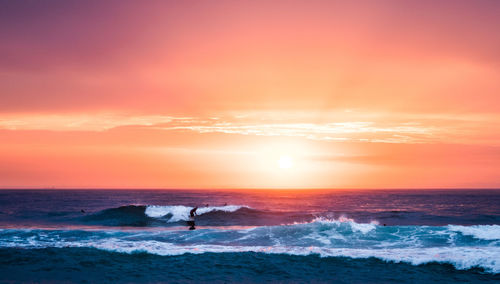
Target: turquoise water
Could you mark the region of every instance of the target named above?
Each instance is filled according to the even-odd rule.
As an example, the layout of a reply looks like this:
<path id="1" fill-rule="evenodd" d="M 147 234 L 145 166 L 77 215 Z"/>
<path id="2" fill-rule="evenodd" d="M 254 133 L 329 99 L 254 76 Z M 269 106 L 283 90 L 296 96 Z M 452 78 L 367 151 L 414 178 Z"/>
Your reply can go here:
<path id="1" fill-rule="evenodd" d="M 0 280 L 19 282 L 41 281 L 52 282 L 203 282 L 207 281 L 232 282 L 332 282 L 343 283 L 392 282 L 417 283 L 442 282 L 446 283 L 500 281 L 500 191 L 373 191 L 312 194 L 304 193 L 261 193 L 182 191 L 17 191 L 0 191 Z M 195 230 L 188 230 L 187 221 L 189 212 L 195 205 L 199 206 Z"/>

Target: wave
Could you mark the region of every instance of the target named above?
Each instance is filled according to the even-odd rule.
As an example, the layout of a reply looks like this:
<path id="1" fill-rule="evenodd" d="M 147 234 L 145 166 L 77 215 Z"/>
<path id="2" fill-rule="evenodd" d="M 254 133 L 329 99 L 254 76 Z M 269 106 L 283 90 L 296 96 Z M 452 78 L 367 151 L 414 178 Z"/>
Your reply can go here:
<path id="1" fill-rule="evenodd" d="M 247 226 L 263 226 L 304 223 L 308 223 L 316 221 L 330 220 L 336 216 L 338 220 L 345 219 L 343 213 L 335 212 L 324 212 L 320 213 L 288 211 L 270 211 L 254 209 L 248 206 L 240 205 L 224 205 L 226 206 L 202 207 L 197 209 L 196 225 L 205 226 L 232 226 L 236 225 Z M 83 217 L 79 218 L 87 223 L 109 226 L 166 226 L 185 225 L 184 221 L 189 220 L 189 212 L 193 207 L 181 205 L 127 205 L 115 208 L 111 208 Z M 366 212 L 358 212 L 352 213 L 360 222 L 357 224 L 371 223 L 373 219 L 380 219 L 384 222 L 397 225 L 402 221 L 412 223 L 411 218 L 422 217 L 422 214 L 415 212 L 411 212 L 389 211 L 391 212 L 378 212 L 374 213 Z M 368 229 L 369 225 L 360 225 L 360 230 L 364 230 Z M 438 218 L 426 218 L 427 219 L 440 219 Z M 389 220 L 386 218 L 393 218 Z"/>
<path id="2" fill-rule="evenodd" d="M 468 235 L 478 239 L 489 240 L 500 240 L 500 225 L 482 225 L 466 226 L 452 225 L 448 225 L 449 230 L 459 232 L 464 235 Z"/>
<path id="3" fill-rule="evenodd" d="M 108 226 L 154 226 L 177 225 L 184 225 L 189 218 L 189 211 L 194 208 L 181 205 L 160 206 L 158 205 L 127 205 L 103 210 L 98 212 L 81 218 L 82 222 Z M 197 221 L 200 220 L 205 225 L 213 225 L 222 221 L 223 223 L 218 225 L 225 225 L 223 221 L 227 219 L 227 214 L 236 212 L 240 215 L 246 215 L 259 212 L 246 206 L 236 205 L 225 205 L 227 206 L 207 207 L 201 207 L 197 209 Z M 234 215 L 232 220 L 237 220 L 238 216 Z"/>
<path id="4" fill-rule="evenodd" d="M 378 258 L 387 261 L 409 263 L 415 265 L 434 262 L 452 264 L 458 269 L 467 269 L 479 267 L 490 273 L 500 273 L 500 242 L 498 237 L 500 226 L 416 226 L 383 226 L 374 221 L 370 223 L 358 223 L 346 217 L 335 219 L 317 218 L 312 221 L 287 225 L 271 226 L 262 226 L 250 228 L 203 228 L 193 231 L 184 229 L 146 230 L 138 228 L 132 231 L 112 229 L 86 230 L 80 229 L 62 230 L 4 229 L 0 230 L 0 247 L 42 248 L 51 247 L 87 247 L 126 253 L 140 252 L 159 255 L 178 255 L 188 253 L 256 252 L 278 254 L 301 255 L 317 254 L 323 257 Z M 219 210 L 208 211 L 203 214 L 225 213 Z M 128 208 L 131 213 L 140 209 Z M 247 209 L 241 208 L 233 212 Z"/>
<path id="5" fill-rule="evenodd" d="M 231 204 L 224 206 L 201 207 L 197 209 L 196 225 L 203 226 L 265 226 L 311 222 L 319 218 L 330 219 L 340 219 L 347 216 L 356 220 L 360 224 L 365 224 L 375 220 L 383 224 L 390 226 L 417 225 L 445 226 L 450 224 L 457 225 L 485 225 L 500 224 L 500 215 L 468 214 L 450 216 L 431 214 L 431 212 L 388 210 L 371 212 L 362 210 L 358 211 L 321 211 L 327 208 L 314 208 L 320 210 L 318 211 L 292 211 L 276 211 L 272 208 L 266 209 L 257 209 L 242 205 Z M 97 212 L 92 209 L 82 210 L 78 207 L 74 210 L 57 211 L 45 208 L 41 210 L 34 210 L 4 211 L 0 216 L 0 224 L 26 224 L 33 225 L 52 224 L 67 225 L 86 224 L 108 226 L 134 226 L 141 227 L 184 226 L 192 207 L 183 205 L 127 205 L 105 209 Z"/>
<path id="6" fill-rule="evenodd" d="M 189 217 L 189 213 L 194 208 L 181 205 L 163 206 L 154 205 L 146 206 L 144 213 L 148 216 L 154 218 L 163 218 L 168 217 L 168 222 L 188 221 Z M 219 211 L 224 212 L 233 212 L 237 211 L 242 208 L 250 208 L 246 206 L 234 205 L 225 205 L 227 206 L 209 207 L 202 207 L 198 208 L 196 212 L 198 215 L 202 215 L 211 212 Z"/>
<path id="7" fill-rule="evenodd" d="M 380 225 L 379 224 L 379 222 L 374 220 L 369 223 L 358 223 L 354 221 L 354 219 L 343 216 L 341 216 L 337 219 L 330 219 L 323 217 L 316 217 L 312 222 L 302 223 L 303 224 L 317 223 L 322 224 L 333 224 L 337 226 L 344 224 L 342 223 L 348 224 L 353 232 L 360 232 L 364 234 L 376 229 L 376 226 Z M 296 224 L 301 224 L 299 223 L 293 223 Z"/>
<path id="8" fill-rule="evenodd" d="M 365 215 L 359 216 L 361 221 L 356 222 L 351 218 L 341 215 L 335 219 L 332 213 L 327 213 L 325 217 L 318 214 L 293 212 L 278 212 L 258 210 L 242 205 L 224 205 L 226 206 L 201 207 L 197 209 L 196 225 L 201 226 L 266 226 L 294 224 L 321 223 L 328 223 L 332 224 L 345 223 L 350 225 L 354 231 L 367 232 L 374 229 L 380 222 L 372 219 L 380 214 L 375 214 L 369 218 Z M 189 212 L 193 207 L 181 205 L 128 205 L 104 210 L 79 218 L 85 223 L 108 226 L 184 226 L 189 217 Z M 489 240 L 500 240 L 500 225 L 475 225 L 471 226 L 453 225 L 448 225 L 449 230 L 480 239 Z M 402 212 L 408 215 L 415 214 L 415 212 Z M 401 214 L 401 212 L 394 212 L 390 214 Z M 387 212 L 382 212 L 382 216 L 386 216 Z"/>
<path id="9" fill-rule="evenodd" d="M 188 253 L 176 256 L 161 256 L 145 253 L 125 253 L 88 248 L 54 248 L 32 249 L 0 248 L 3 263 L 0 281 L 9 283 L 32 282 L 34 278 L 52 282 L 85 281 L 93 283 L 111 282 L 142 282 L 161 283 L 166 282 L 227 283 L 234 282 L 257 283 L 287 283 L 291 281 L 299 283 L 390 283 L 394 282 L 405 283 L 481 283 L 485 282 L 498 283 L 500 274 L 489 274 L 479 267 L 458 272 L 447 264 L 432 263 L 415 266 L 404 262 L 396 263 L 375 258 L 320 257 L 314 254 L 306 256 L 283 254 L 269 254 L 258 252 L 212 253 L 194 254 Z"/>
<path id="10" fill-rule="evenodd" d="M 104 250 L 126 253 L 147 253 L 165 256 L 181 255 L 188 253 L 196 254 L 207 253 L 248 252 L 256 252 L 274 254 L 303 255 L 301 256 L 318 254 L 322 257 L 347 257 L 356 259 L 363 258 L 376 258 L 386 261 L 398 263 L 403 262 L 418 265 L 430 263 L 448 263 L 453 265 L 456 269 L 463 270 L 475 268 L 483 268 L 485 272 L 495 273 L 500 273 L 500 267 L 499 260 L 500 248 L 416 248 L 394 249 L 365 249 L 345 248 L 301 247 L 279 246 L 242 246 L 232 247 L 217 245 L 176 245 L 154 241 L 144 242 L 137 244 L 133 242 L 121 242 L 118 244 L 113 241 L 105 241 L 107 242 L 95 243 L 92 247 Z"/>
<path id="11" fill-rule="evenodd" d="M 82 217 L 81 220 L 87 223 L 103 225 L 110 226 L 146 226 L 155 224 L 158 221 L 144 214 L 146 206 L 140 205 L 128 205 L 115 208 L 111 208 L 103 210 L 99 212 L 86 216 Z"/>

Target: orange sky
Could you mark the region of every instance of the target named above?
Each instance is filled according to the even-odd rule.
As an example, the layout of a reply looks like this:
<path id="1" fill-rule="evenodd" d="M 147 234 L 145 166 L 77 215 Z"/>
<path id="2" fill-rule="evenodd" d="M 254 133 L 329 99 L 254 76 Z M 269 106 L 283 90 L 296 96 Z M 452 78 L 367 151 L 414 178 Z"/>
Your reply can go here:
<path id="1" fill-rule="evenodd" d="M 193 188 L 473 188 L 500 187 L 500 1 L 147 1 L 0 1 L 0 187 Z"/>

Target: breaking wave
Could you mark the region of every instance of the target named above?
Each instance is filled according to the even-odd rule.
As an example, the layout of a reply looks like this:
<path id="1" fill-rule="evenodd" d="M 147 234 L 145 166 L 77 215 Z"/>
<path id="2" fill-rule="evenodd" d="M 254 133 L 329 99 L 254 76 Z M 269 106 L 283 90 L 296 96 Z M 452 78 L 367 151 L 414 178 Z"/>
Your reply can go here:
<path id="1" fill-rule="evenodd" d="M 181 205 L 165 206 L 149 205 L 151 206 L 146 206 L 144 213 L 148 216 L 154 218 L 161 218 L 168 217 L 168 222 L 173 222 L 184 221 L 188 220 L 190 210 L 194 208 Z M 227 206 L 209 207 L 202 207 L 198 208 L 196 212 L 198 215 L 202 215 L 206 213 L 219 211 L 222 212 L 233 212 L 237 211 L 242 208 L 248 208 L 250 207 L 235 205 L 225 205 Z"/>
<path id="2" fill-rule="evenodd" d="M 127 205 L 103 210 L 99 212 L 82 217 L 82 220 L 87 223 L 110 226 L 159 226 L 178 223 L 188 220 L 190 210 L 194 208 L 181 205 L 162 206 L 154 205 Z M 235 205 L 226 205 L 228 206 L 209 207 L 205 207 L 197 209 L 197 213 L 201 218 L 201 215 L 209 213 L 232 213 L 244 208 L 251 210 L 248 207 Z"/>
<path id="3" fill-rule="evenodd" d="M 452 225 L 447 226 L 451 231 L 460 232 L 461 234 L 471 236 L 478 239 L 489 240 L 500 240 L 500 225 L 482 225 L 466 226 Z"/>
<path id="4" fill-rule="evenodd" d="M 137 226 L 141 227 L 148 226 L 183 226 L 189 217 L 189 212 L 193 207 L 181 205 L 170 205 L 166 206 L 154 205 L 128 205 L 115 208 L 106 209 L 83 217 L 78 218 L 86 224 L 109 226 Z M 203 226 L 232 226 L 236 225 L 247 226 L 255 226 L 284 224 L 298 222 L 310 222 L 316 217 L 312 214 L 304 213 L 263 211 L 254 209 L 248 206 L 240 205 L 224 205 L 226 206 L 200 207 L 197 210 L 196 224 Z"/>
<path id="5" fill-rule="evenodd" d="M 233 228 L 207 227 L 192 231 L 176 228 L 160 230 L 146 230 L 139 228 L 130 230 L 108 229 L 97 229 L 89 230 L 84 227 L 70 230 L 24 229 L 0 229 L 0 247 L 32 248 L 65 247 L 86 247 L 123 253 L 135 253 L 139 252 L 158 255 L 178 255 L 188 253 L 201 254 L 199 253 L 254 252 L 276 254 L 301 255 L 315 254 L 324 257 L 374 258 L 392 262 L 402 262 L 418 265 L 428 263 L 448 263 L 459 269 L 479 268 L 489 273 L 500 273 L 500 225 L 456 226 L 382 226 L 375 221 L 368 223 L 359 223 L 346 217 L 331 219 L 318 217 L 310 222 L 299 222 L 287 225 L 257 226 L 250 228 Z M 170 215 L 167 220 L 183 220 L 186 208 L 162 206 L 158 207 L 144 208 L 144 215 L 155 220 Z M 241 210 L 253 210 L 247 207 L 227 206 L 200 210 L 201 215 L 218 213 L 223 214 L 233 214 Z M 121 214 L 135 214 L 140 209 L 128 206 L 117 211 Z M 115 214 L 108 211 L 104 214 Z"/>

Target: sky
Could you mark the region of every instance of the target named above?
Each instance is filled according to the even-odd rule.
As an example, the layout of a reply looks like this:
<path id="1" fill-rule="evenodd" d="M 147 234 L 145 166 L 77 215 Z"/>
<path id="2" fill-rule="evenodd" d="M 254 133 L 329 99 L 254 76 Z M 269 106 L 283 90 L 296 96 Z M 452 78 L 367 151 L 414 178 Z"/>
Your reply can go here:
<path id="1" fill-rule="evenodd" d="M 0 1 L 0 188 L 263 188 L 499 188 L 500 186 L 500 0 L 459 1 L 315 1 L 67 1 Z"/>

